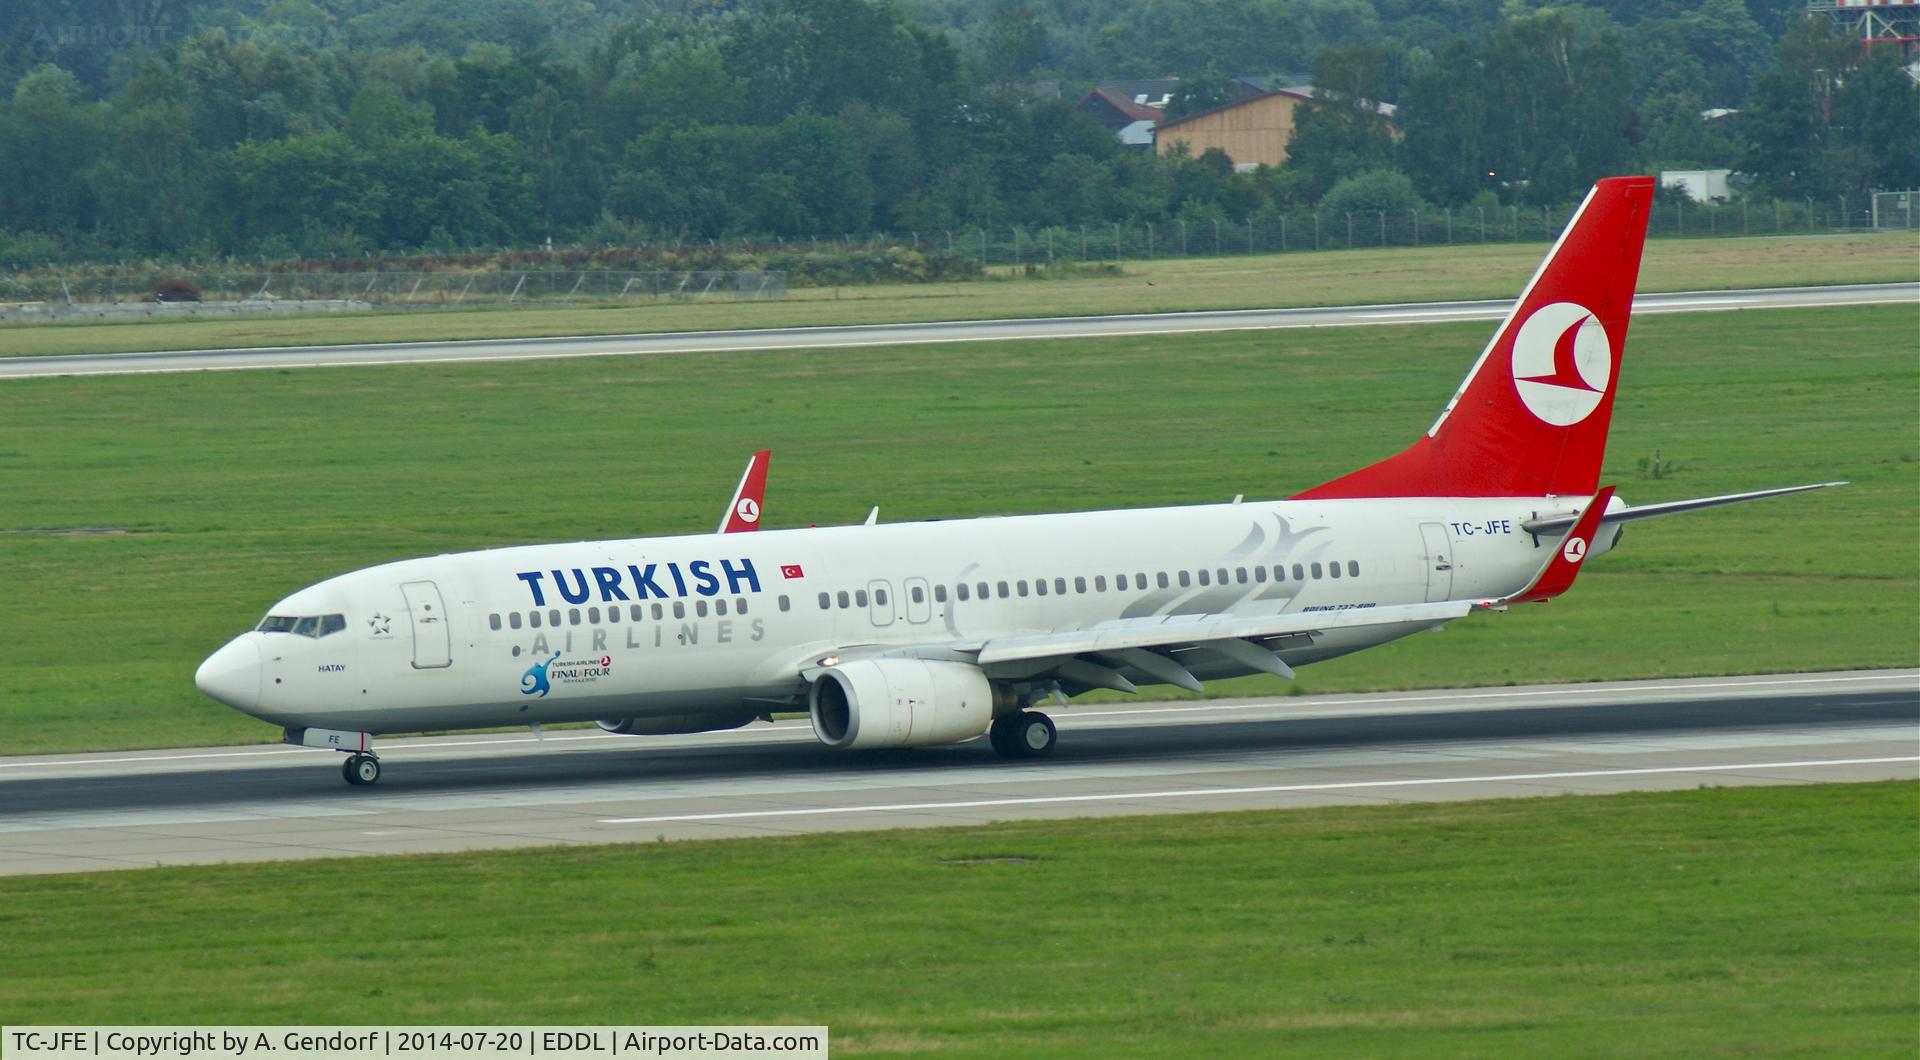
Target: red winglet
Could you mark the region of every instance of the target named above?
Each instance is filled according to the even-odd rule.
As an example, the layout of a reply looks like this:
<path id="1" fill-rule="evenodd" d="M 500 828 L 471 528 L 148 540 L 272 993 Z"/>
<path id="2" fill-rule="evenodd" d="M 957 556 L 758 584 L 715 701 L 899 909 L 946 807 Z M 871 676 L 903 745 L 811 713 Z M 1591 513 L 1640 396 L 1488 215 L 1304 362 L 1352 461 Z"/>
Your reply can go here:
<path id="1" fill-rule="evenodd" d="M 1575 523 L 1530 587 L 1500 603 L 1544 601 L 1563 593 L 1573 584 L 1615 490 L 1611 485 L 1601 489 Z"/>
<path id="2" fill-rule="evenodd" d="M 733 533 L 757 530 L 761 518 L 770 459 L 770 450 L 763 450 L 753 454 L 720 524 L 718 533 Z"/>

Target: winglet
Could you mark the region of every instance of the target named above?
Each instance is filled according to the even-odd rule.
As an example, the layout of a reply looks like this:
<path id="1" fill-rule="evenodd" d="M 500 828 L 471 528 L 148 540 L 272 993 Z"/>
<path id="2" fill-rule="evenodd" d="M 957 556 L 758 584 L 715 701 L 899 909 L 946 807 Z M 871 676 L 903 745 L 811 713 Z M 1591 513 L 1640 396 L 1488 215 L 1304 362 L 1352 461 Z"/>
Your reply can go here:
<path id="1" fill-rule="evenodd" d="M 762 450 L 753 454 L 719 525 L 718 533 L 734 533 L 756 530 L 760 521 L 770 460 L 770 450 Z"/>
<path id="2" fill-rule="evenodd" d="M 1581 514 L 1559 546 L 1529 587 L 1518 593 L 1489 605 L 1496 606 L 1512 603 L 1545 601 L 1563 593 L 1573 584 L 1607 507 L 1615 491 L 1615 487 L 1608 486 L 1601 489 Z"/>

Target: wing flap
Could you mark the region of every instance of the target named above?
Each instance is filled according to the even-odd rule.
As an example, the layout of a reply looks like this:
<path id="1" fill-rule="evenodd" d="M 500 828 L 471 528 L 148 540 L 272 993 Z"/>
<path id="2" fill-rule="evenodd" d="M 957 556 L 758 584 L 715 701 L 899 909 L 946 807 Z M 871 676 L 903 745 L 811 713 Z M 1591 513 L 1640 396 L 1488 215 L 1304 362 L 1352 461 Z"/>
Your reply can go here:
<path id="1" fill-rule="evenodd" d="M 978 661 L 981 665 L 1055 657 L 1115 653 L 1130 649 L 1200 646 L 1209 643 L 1321 632 L 1325 630 L 1414 623 L 1432 624 L 1462 617 L 1485 604 L 1462 600 L 1272 615 L 1204 614 L 1125 620 L 1084 629 L 991 638 L 980 647 Z"/>

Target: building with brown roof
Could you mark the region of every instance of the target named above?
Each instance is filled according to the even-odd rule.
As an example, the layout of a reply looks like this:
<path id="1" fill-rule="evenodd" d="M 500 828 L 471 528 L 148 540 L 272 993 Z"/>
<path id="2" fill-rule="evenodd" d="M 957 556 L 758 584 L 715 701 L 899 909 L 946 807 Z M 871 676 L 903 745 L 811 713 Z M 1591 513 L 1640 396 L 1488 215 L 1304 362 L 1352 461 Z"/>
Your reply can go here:
<path id="1" fill-rule="evenodd" d="M 1287 159 L 1287 145 L 1293 131 L 1298 109 L 1312 99 L 1313 91 L 1309 86 L 1272 90 L 1177 119 L 1161 121 L 1154 130 L 1155 150 L 1165 156 L 1176 143 L 1185 143 L 1190 154 L 1196 157 L 1211 148 L 1220 148 L 1239 169 L 1249 169 L 1262 164 L 1276 167 Z M 1391 119 L 1395 109 L 1389 104 L 1377 104 L 1380 114 Z"/>

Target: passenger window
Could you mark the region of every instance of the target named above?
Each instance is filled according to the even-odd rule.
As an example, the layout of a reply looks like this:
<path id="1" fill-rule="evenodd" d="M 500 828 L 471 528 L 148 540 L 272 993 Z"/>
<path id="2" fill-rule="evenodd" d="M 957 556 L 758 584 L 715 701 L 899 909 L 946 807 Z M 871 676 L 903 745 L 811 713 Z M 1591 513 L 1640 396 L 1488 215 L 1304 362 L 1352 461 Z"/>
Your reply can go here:
<path id="1" fill-rule="evenodd" d="M 1024 598 L 1028 596 L 1029 592 L 1028 582 L 1025 579 L 1016 581 L 1016 592 L 1019 597 Z"/>
<path id="2" fill-rule="evenodd" d="M 1224 585 L 1228 584 L 1228 571 L 1224 568 L 1220 568 L 1216 570 L 1216 577 L 1219 584 Z"/>
<path id="3" fill-rule="evenodd" d="M 965 602 L 970 600 L 970 589 L 968 583 L 960 582 L 955 587 L 956 594 L 959 601 Z"/>
<path id="4" fill-rule="evenodd" d="M 507 615 L 508 626 L 512 629 L 517 630 L 522 627 L 522 615 L 516 611 Z"/>
<path id="5" fill-rule="evenodd" d="M 1268 577 L 1267 570 L 1263 565 L 1253 568 L 1254 580 L 1259 583 L 1265 583 Z"/>
<path id="6" fill-rule="evenodd" d="M 888 602 L 888 595 L 886 589 L 876 589 L 874 592 L 874 600 L 876 605 L 886 606 Z"/>
<path id="7" fill-rule="evenodd" d="M 1341 565 L 1338 561 L 1334 561 L 1329 564 L 1329 572 L 1331 577 L 1337 579 L 1342 576 L 1342 570 Z"/>
<path id="8" fill-rule="evenodd" d="M 1157 583 L 1159 588 L 1166 589 L 1170 587 L 1170 579 L 1165 571 L 1157 572 Z"/>
<path id="9" fill-rule="evenodd" d="M 1096 592 L 1103 593 L 1107 591 L 1106 579 L 1104 575 L 1097 575 L 1094 579 L 1094 587 Z"/>
<path id="10" fill-rule="evenodd" d="M 783 594 L 778 597 L 778 609 L 782 612 L 786 612 L 790 611 L 791 604 L 788 596 Z"/>
<path id="11" fill-rule="evenodd" d="M 569 624 L 578 626 L 581 621 L 581 613 L 579 608 L 569 608 Z"/>
<path id="12" fill-rule="evenodd" d="M 910 598 L 913 603 L 919 603 L 924 602 L 925 594 L 921 586 L 915 585 L 910 588 Z"/>
<path id="13" fill-rule="evenodd" d="M 839 608 L 846 609 L 851 606 L 850 594 L 846 590 L 841 590 L 836 592 L 836 601 Z"/>
<path id="14" fill-rule="evenodd" d="M 854 591 L 854 598 L 857 605 L 863 608 L 869 606 L 869 600 L 867 591 L 863 589 L 859 589 Z"/>
<path id="15" fill-rule="evenodd" d="M 686 609 L 683 601 L 675 600 L 672 605 L 672 611 L 674 619 L 684 619 L 686 616 Z"/>
<path id="16" fill-rule="evenodd" d="M 588 608 L 588 622 L 591 624 L 598 624 L 600 619 L 599 608 L 597 606 Z"/>
<path id="17" fill-rule="evenodd" d="M 1306 576 L 1303 565 L 1297 563 L 1292 565 L 1292 578 L 1297 581 L 1304 580 Z"/>
<path id="18" fill-rule="evenodd" d="M 1076 576 L 1074 580 L 1075 592 L 1079 594 L 1083 594 L 1087 592 L 1087 582 L 1084 576 Z"/>
<path id="19" fill-rule="evenodd" d="M 1146 590 L 1148 587 L 1148 581 L 1146 573 L 1136 573 L 1135 578 L 1135 586 L 1137 590 Z M 1162 587 L 1164 587 L 1164 575 L 1162 575 Z"/>
<path id="20" fill-rule="evenodd" d="M 717 616 L 726 616 L 728 613 L 728 601 L 724 599 L 718 599 L 714 601 L 714 611 Z"/>
<path id="21" fill-rule="evenodd" d="M 1176 573 L 1179 587 L 1186 588 L 1191 586 L 1191 573 L 1186 570 L 1182 570 Z"/>
<path id="22" fill-rule="evenodd" d="M 538 611 L 529 612 L 529 623 L 532 628 L 541 628 L 543 624 L 543 613 Z"/>
<path id="23" fill-rule="evenodd" d="M 696 617 L 703 618 L 708 616 L 709 610 L 708 601 L 704 599 L 699 599 L 695 601 L 695 611 Z"/>
<path id="24" fill-rule="evenodd" d="M 656 602 L 651 604 L 651 616 L 654 621 L 662 621 L 665 616 L 665 610 L 663 604 Z"/>
<path id="25" fill-rule="evenodd" d="M 1348 561 L 1347 567 L 1349 576 L 1359 577 L 1359 564 L 1355 561 Z"/>
<path id="26" fill-rule="evenodd" d="M 555 608 L 549 610 L 548 615 L 549 625 L 553 627 L 558 628 L 561 624 L 561 613 L 559 609 Z"/>
<path id="27" fill-rule="evenodd" d="M 502 627 L 502 623 L 500 614 L 489 614 L 489 628 L 494 631 L 499 631 Z"/>
<path id="28" fill-rule="evenodd" d="M 645 612 L 641 604 L 630 604 L 629 613 L 632 621 L 638 622 L 644 620 Z"/>
<path id="29" fill-rule="evenodd" d="M 933 594 L 935 602 L 940 603 L 946 603 L 948 599 L 948 591 L 946 586 L 943 584 L 933 586 Z"/>
<path id="30" fill-rule="evenodd" d="M 982 600 L 986 600 L 990 598 L 989 587 L 987 582 L 983 581 L 976 584 L 976 596 Z M 1004 589 L 1001 595 L 1005 596 Z"/>
<path id="31" fill-rule="evenodd" d="M 1035 580 L 1035 591 L 1037 595 L 1043 597 L 1048 595 L 1048 584 L 1045 578 Z M 1022 586 L 1024 589 L 1024 582 Z"/>
<path id="32" fill-rule="evenodd" d="M 1312 577 L 1317 580 L 1323 577 L 1323 568 L 1321 562 L 1313 562 L 1311 565 L 1311 571 Z"/>
<path id="33" fill-rule="evenodd" d="M 1243 567 L 1235 568 L 1235 579 L 1237 584 L 1247 584 L 1249 579 L 1247 569 Z"/>
<path id="34" fill-rule="evenodd" d="M 1207 587 L 1210 583 L 1210 577 L 1209 573 L 1206 569 L 1202 569 L 1197 572 L 1197 577 L 1199 585 Z"/>
<path id="35" fill-rule="evenodd" d="M 996 585 L 998 597 L 1004 599 L 1010 596 L 1008 583 L 1004 581 L 999 581 Z"/>
<path id="36" fill-rule="evenodd" d="M 1056 577 L 1054 580 L 1054 587 L 1056 595 L 1065 595 L 1066 591 L 1066 580 L 1062 577 Z"/>
<path id="37" fill-rule="evenodd" d="M 746 615 L 748 611 L 748 607 L 746 598 L 736 598 L 734 605 L 735 615 Z"/>

